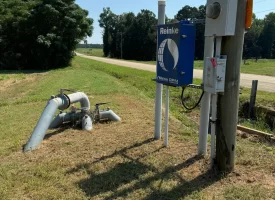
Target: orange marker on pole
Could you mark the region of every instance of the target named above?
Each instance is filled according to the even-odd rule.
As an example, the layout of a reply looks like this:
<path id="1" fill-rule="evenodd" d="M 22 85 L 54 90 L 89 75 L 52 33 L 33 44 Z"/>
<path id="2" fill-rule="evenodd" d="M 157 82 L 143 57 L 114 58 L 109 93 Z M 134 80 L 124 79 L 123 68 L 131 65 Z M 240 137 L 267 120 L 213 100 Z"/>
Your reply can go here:
<path id="1" fill-rule="evenodd" d="M 253 0 L 247 0 L 246 11 L 246 16 L 245 27 L 246 29 L 250 28 L 252 24 L 253 10 Z"/>

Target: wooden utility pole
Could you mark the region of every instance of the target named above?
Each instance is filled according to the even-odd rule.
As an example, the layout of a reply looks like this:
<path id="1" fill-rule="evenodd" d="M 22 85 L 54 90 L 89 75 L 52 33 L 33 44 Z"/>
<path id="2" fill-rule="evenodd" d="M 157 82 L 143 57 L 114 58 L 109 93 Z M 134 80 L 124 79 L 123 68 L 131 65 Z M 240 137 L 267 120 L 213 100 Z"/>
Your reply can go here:
<path id="1" fill-rule="evenodd" d="M 234 169 L 235 161 L 236 139 L 236 135 L 238 118 L 239 98 L 240 76 L 240 70 L 242 58 L 243 50 L 245 28 L 246 8 L 246 0 L 238 0 L 237 16 L 236 25 L 235 35 L 231 36 L 223 37 L 222 46 L 222 50 L 221 55 L 227 55 L 227 62 L 225 84 L 225 89 L 224 94 L 219 94 L 218 99 L 217 111 L 218 117 L 217 123 L 216 138 L 216 163 L 219 170 L 225 172 L 229 172 Z"/>

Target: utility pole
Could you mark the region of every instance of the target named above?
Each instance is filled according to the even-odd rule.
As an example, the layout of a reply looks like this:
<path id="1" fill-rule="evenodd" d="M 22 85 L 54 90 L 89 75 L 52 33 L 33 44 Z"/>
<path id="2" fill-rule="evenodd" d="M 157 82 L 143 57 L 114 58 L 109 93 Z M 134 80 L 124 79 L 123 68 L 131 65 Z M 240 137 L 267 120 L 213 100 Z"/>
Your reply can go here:
<path id="1" fill-rule="evenodd" d="M 235 35 L 231 36 L 223 37 L 221 55 L 227 55 L 227 62 L 225 84 L 225 89 L 224 94 L 219 94 L 218 97 L 217 113 L 218 115 L 216 135 L 216 162 L 217 166 L 220 171 L 229 172 L 234 169 L 235 162 L 236 140 L 237 122 L 238 118 L 239 98 L 240 76 L 240 70 L 242 58 L 243 50 L 245 28 L 246 8 L 246 0 L 238 0 L 237 11 L 237 18 L 236 22 Z"/>
<path id="2" fill-rule="evenodd" d="M 156 139 L 160 139 L 161 137 L 162 118 L 162 97 L 163 85 L 159 83 L 156 83 L 156 88 L 155 107 L 155 129 L 154 138 Z M 166 0 L 158 0 L 158 25 L 165 24 L 165 14 Z"/>

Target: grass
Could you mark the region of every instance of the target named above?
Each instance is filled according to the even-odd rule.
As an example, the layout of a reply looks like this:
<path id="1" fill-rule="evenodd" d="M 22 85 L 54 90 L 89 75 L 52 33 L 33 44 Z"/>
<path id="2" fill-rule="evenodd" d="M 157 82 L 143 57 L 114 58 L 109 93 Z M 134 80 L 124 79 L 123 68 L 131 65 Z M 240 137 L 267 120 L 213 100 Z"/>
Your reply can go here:
<path id="1" fill-rule="evenodd" d="M 209 170 L 209 157 L 201 158 L 196 156 L 197 146 L 197 134 L 198 126 L 196 120 L 190 119 L 180 106 L 179 98 L 180 90 L 176 88 L 171 88 L 171 106 L 169 148 L 163 148 L 162 141 L 156 141 L 152 140 L 154 129 L 154 99 L 155 83 L 151 81 L 153 73 L 110 65 L 77 57 L 73 61 L 72 66 L 64 69 L 38 73 L 24 73 L 23 77 L 16 72 L 12 73 L 0 73 L 4 78 L 0 82 L 1 99 L 0 112 L 0 138 L 1 142 L 0 151 L 0 199 L 214 199 L 272 199 L 275 194 L 274 172 L 275 152 L 274 144 L 251 137 L 245 139 L 237 137 L 236 166 L 235 172 L 225 176 L 220 176 Z M 23 146 L 29 137 L 46 104 L 46 100 L 53 94 L 57 94 L 58 88 L 69 88 L 83 91 L 89 95 L 92 104 L 103 101 L 111 101 L 110 107 L 123 118 L 121 123 L 95 124 L 92 133 L 66 127 L 48 132 L 44 141 L 38 150 L 25 154 L 21 152 Z"/>
<path id="2" fill-rule="evenodd" d="M 241 69 L 241 73 L 254 74 L 260 75 L 275 76 L 275 60 L 259 59 L 256 63 L 254 59 L 250 59 L 246 61 L 246 64 L 242 63 Z M 93 52 L 89 51 L 89 49 L 77 49 L 76 51 L 83 54 L 87 55 L 103 57 L 103 53 L 102 49 L 93 49 Z M 203 61 L 195 61 L 194 66 L 195 69 L 203 69 Z M 138 62 L 146 64 L 150 64 L 155 65 L 156 63 L 156 61 L 136 61 L 130 60 L 133 62 Z"/>
<path id="3" fill-rule="evenodd" d="M 76 51 L 83 54 L 90 56 L 104 57 L 103 56 L 103 49 L 94 48 L 90 49 L 92 48 L 78 48 Z"/>

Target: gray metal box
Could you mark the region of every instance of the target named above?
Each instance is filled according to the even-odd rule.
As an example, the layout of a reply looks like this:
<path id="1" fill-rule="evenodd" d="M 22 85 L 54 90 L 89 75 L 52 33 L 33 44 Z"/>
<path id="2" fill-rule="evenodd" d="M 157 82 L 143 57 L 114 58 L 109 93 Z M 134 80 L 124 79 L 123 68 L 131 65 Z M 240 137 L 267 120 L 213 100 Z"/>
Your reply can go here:
<path id="1" fill-rule="evenodd" d="M 206 17 L 206 21 L 205 36 L 214 36 L 212 35 L 221 36 L 231 36 L 235 35 L 235 30 L 237 14 L 237 8 L 238 0 L 207 0 L 207 5 L 217 2 L 221 5 L 221 11 L 220 15 L 217 19 L 213 19 Z"/>
<path id="2" fill-rule="evenodd" d="M 227 59 L 226 56 L 221 56 L 217 58 L 206 58 L 204 68 L 204 91 L 209 92 L 207 93 L 215 94 L 220 92 L 224 92 L 225 81 L 226 69 L 226 63 Z M 216 65 L 213 64 L 214 61 Z"/>

